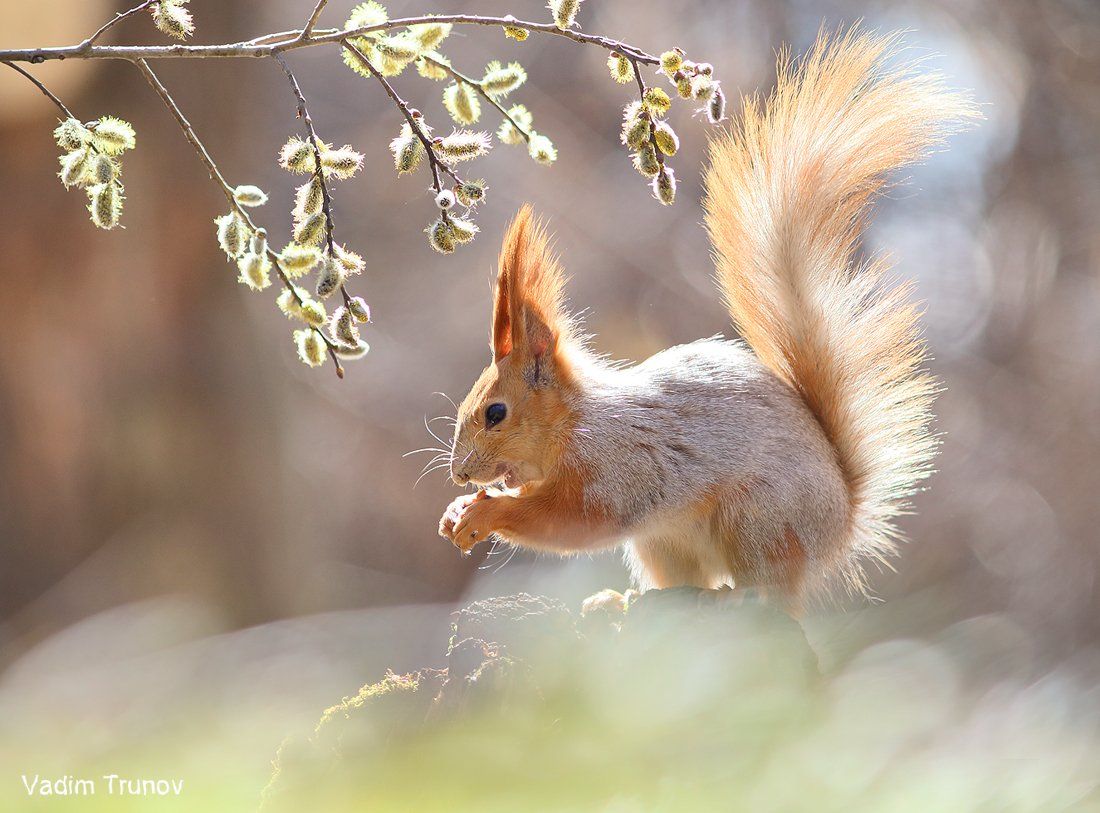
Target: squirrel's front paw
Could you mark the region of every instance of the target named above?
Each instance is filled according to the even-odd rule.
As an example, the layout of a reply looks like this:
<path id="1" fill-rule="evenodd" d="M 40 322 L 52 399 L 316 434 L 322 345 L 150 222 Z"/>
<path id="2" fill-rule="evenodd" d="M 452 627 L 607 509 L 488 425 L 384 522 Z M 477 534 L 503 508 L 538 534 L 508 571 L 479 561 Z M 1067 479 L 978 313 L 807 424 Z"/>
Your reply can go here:
<path id="1" fill-rule="evenodd" d="M 478 541 L 482 541 L 489 534 L 483 533 L 475 526 L 470 526 L 466 519 L 471 507 L 483 500 L 491 499 L 484 490 L 480 490 L 473 494 L 465 494 L 457 498 L 448 506 L 439 523 L 439 532 L 442 537 L 449 540 L 465 554 L 469 554 L 471 550 Z"/>

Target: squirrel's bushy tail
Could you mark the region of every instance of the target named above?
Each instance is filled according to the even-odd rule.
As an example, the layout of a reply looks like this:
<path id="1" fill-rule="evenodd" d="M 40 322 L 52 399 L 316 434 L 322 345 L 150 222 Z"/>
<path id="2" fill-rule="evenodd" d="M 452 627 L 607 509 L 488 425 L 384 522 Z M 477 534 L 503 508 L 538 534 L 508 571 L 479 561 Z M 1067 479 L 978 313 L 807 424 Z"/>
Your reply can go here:
<path id="1" fill-rule="evenodd" d="M 853 29 L 834 38 L 820 36 L 812 51 L 796 64 L 785 54 L 780 57 L 777 88 L 765 104 L 752 98 L 732 131 L 712 142 L 706 180 L 706 222 L 716 257 L 717 277 L 736 326 L 763 363 L 799 391 L 834 446 L 850 491 L 851 528 L 846 549 L 836 551 L 838 569 L 854 590 L 863 588 L 863 559 L 881 559 L 894 550 L 897 533 L 894 523 L 917 484 L 929 474 L 936 443 L 928 428 L 936 383 L 921 369 L 926 353 L 918 328 L 918 308 L 908 301 L 909 286 L 883 289 L 888 264 L 881 258 L 858 262 L 853 258 L 870 206 L 893 170 L 922 158 L 942 137 L 976 114 L 969 99 L 946 90 L 939 75 L 916 73 L 912 64 L 889 68 L 883 63 L 897 54 L 898 35 L 880 36 Z"/>

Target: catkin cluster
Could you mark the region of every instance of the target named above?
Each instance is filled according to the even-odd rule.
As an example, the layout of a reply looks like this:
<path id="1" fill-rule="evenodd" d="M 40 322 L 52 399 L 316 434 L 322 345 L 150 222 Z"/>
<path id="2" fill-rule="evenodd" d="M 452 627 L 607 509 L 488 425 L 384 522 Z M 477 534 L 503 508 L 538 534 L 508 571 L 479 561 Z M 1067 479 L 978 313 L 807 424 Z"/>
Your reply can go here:
<path id="1" fill-rule="evenodd" d="M 61 167 L 58 175 L 66 188 L 79 187 L 86 191 L 89 199 L 88 208 L 93 223 L 99 228 L 110 230 L 119 225 L 124 200 L 120 156 L 135 147 L 136 142 L 134 129 L 129 123 L 110 116 L 83 124 L 74 118 L 64 119 L 54 131 L 54 136 L 63 153 L 59 159 Z"/>
<path id="2" fill-rule="evenodd" d="M 641 91 L 640 98 L 625 106 L 620 140 L 630 150 L 633 166 L 644 177 L 651 180 L 654 197 L 666 206 L 675 202 L 677 186 L 674 170 L 666 164 L 666 159 L 675 155 L 679 148 L 679 137 L 665 118 L 671 108 L 671 99 L 664 89 L 654 86 L 647 87 L 637 74 L 637 64 L 621 54 L 611 53 L 607 64 L 613 78 L 621 84 L 636 80 Z M 718 81 L 713 78 L 713 67 L 708 63 L 696 63 L 685 59 L 684 52 L 678 48 L 662 53 L 660 71 L 672 84 L 681 98 L 703 103 L 701 110 L 713 125 L 722 121 L 725 115 L 725 97 Z"/>
<path id="3" fill-rule="evenodd" d="M 268 245 L 266 230 L 254 227 L 243 209 L 265 205 L 268 196 L 256 186 L 246 185 L 235 188 L 233 209 L 215 220 L 218 243 L 229 259 L 236 262 L 239 282 L 258 292 L 270 286 L 273 269 L 285 285 L 276 302 L 287 317 L 304 324 L 292 334 L 300 359 L 309 366 L 321 366 L 328 350 L 341 359 L 356 359 L 366 355 L 370 347 L 360 336 L 359 325 L 370 320 L 370 310 L 363 298 L 349 296 L 343 286 L 348 278 L 361 273 L 366 265 L 360 255 L 333 241 L 329 221 L 327 182 L 352 177 L 362 165 L 363 156 L 348 145 L 337 149 L 321 141 L 315 145 L 293 136 L 283 147 L 278 157 L 281 166 L 292 173 L 309 174 L 311 178 L 297 189 L 293 214 L 293 239 L 278 253 Z M 324 302 L 340 291 L 343 303 L 330 315 Z M 299 284 L 315 272 L 312 290 Z"/>
<path id="4" fill-rule="evenodd" d="M 344 62 L 359 75 L 381 82 L 404 120 L 390 146 L 397 175 L 429 174 L 434 216 L 425 230 L 431 248 L 447 255 L 479 234 L 473 216 L 488 194 L 485 180 L 465 177 L 459 170 L 468 162 L 485 156 L 495 144 L 523 146 L 534 162 L 552 165 L 559 155 L 551 139 L 536 129 L 533 112 L 512 96 L 527 82 L 527 70 L 517 61 L 492 60 L 478 73 L 464 73 L 440 50 L 454 28 L 451 23 L 431 20 L 407 26 L 391 25 L 386 7 L 374 0 L 356 5 L 341 32 L 328 32 L 324 42 L 337 33 Z M 286 171 L 308 177 L 296 190 L 290 241 L 278 252 L 269 245 L 267 231 L 254 223 L 248 210 L 264 205 L 269 197 L 256 185 L 227 186 L 170 98 L 162 94 L 230 197 L 231 210 L 215 219 L 217 243 L 236 267 L 240 283 L 257 292 L 269 288 L 277 278 L 282 287 L 276 303 L 282 312 L 301 325 L 292 333 L 298 356 L 309 366 L 321 366 L 327 357 L 352 359 L 364 356 L 369 350 L 359 331 L 371 318 L 365 301 L 348 293 L 344 283 L 364 270 L 364 258 L 333 239 L 331 184 L 356 175 L 365 157 L 348 145 L 338 148 L 319 139 L 305 108 L 305 99 L 278 49 L 274 52 L 292 82 L 309 137 L 288 139 L 277 159 Z M 608 69 L 615 82 L 637 85 L 638 96 L 624 108 L 621 135 L 636 170 L 651 181 L 654 196 L 665 206 L 675 202 L 676 176 L 666 162 L 679 150 L 679 138 L 667 119 L 672 103 L 668 90 L 646 84 L 641 69 L 655 66 L 679 97 L 697 102 L 712 124 L 724 119 L 725 97 L 709 63 L 688 61 L 680 48 L 664 52 L 658 59 L 632 47 L 598 36 L 580 40 L 609 50 Z M 69 116 L 54 133 L 61 150 L 59 177 L 66 186 L 87 191 L 91 220 L 102 229 L 119 226 L 124 201 L 120 155 L 136 146 L 134 130 L 127 122 L 107 116 L 85 124 Z M 422 112 L 407 104 L 388 81 L 413 66 L 422 78 L 442 83 L 441 104 L 453 124 L 449 132 L 433 129 Z M 152 0 L 131 10 L 148 10 L 157 29 L 169 36 L 184 41 L 196 30 L 188 0 Z M 554 25 L 566 33 L 576 27 L 583 0 L 548 0 Z M 547 26 L 528 27 L 509 14 L 495 19 L 506 37 L 520 44 Z M 499 118 L 499 125 L 475 130 L 487 115 Z M 311 31 L 302 31 L 295 44 L 309 39 Z M 339 303 L 330 314 L 327 304 L 335 298 Z"/>

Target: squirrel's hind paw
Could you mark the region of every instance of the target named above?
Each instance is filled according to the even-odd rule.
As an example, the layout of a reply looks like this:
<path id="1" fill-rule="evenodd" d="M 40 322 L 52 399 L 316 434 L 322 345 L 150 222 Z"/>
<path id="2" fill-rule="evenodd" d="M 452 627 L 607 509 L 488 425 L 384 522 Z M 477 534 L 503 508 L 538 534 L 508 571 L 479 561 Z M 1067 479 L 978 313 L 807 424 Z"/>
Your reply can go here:
<path id="1" fill-rule="evenodd" d="M 634 589 L 627 590 L 625 594 L 609 588 L 600 591 L 590 596 L 583 601 L 580 615 L 585 616 L 600 612 L 605 613 L 609 616 L 619 616 L 625 614 L 628 605 L 639 593 Z"/>

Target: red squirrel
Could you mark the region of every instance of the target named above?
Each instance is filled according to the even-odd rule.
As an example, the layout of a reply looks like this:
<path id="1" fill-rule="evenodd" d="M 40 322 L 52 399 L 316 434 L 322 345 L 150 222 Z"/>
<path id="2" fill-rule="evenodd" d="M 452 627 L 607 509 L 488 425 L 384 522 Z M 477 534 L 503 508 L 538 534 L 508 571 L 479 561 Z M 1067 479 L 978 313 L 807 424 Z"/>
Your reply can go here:
<path id="1" fill-rule="evenodd" d="M 839 577 L 853 592 L 865 589 L 864 565 L 894 553 L 899 536 L 895 521 L 917 486 L 929 473 L 937 442 L 928 427 L 937 384 L 922 368 L 926 353 L 908 286 L 886 287 L 884 258 L 856 259 L 856 250 L 870 207 L 893 171 L 922 158 L 949 133 L 977 115 L 967 97 L 946 89 L 940 76 L 885 64 L 897 51 L 898 37 L 852 31 L 834 38 L 823 36 L 799 63 L 780 57 L 777 87 L 766 103 L 750 98 L 734 128 L 710 143 L 704 206 L 719 288 L 743 342 L 711 338 L 667 349 L 634 366 L 611 363 L 591 350 L 564 304 L 564 277 L 544 227 L 525 205 L 509 228 L 499 257 L 491 329 L 492 360 L 459 408 L 449 468 L 454 483 L 480 488 L 453 501 L 440 521 L 440 533 L 465 552 L 493 535 L 517 546 L 566 554 L 622 547 L 638 586 L 758 587 L 795 605 Z"/>

